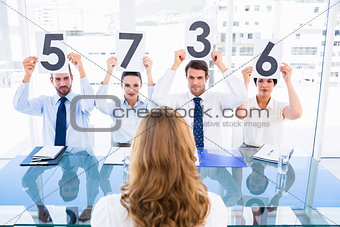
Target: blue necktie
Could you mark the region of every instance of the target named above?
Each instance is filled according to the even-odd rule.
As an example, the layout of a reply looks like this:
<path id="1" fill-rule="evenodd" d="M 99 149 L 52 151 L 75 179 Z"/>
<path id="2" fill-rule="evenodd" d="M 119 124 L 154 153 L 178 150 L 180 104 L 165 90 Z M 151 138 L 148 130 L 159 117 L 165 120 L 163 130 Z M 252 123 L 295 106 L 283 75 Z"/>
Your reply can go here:
<path id="1" fill-rule="evenodd" d="M 66 102 L 67 98 L 63 97 L 59 99 L 60 103 L 57 113 L 56 124 L 55 144 L 53 145 L 58 146 L 65 146 L 66 136 L 66 115 L 65 100 Z"/>
<path id="2" fill-rule="evenodd" d="M 200 104 L 200 102 L 202 99 L 198 97 L 192 99 L 195 103 L 194 116 L 194 121 L 193 132 L 195 139 L 197 149 L 198 148 L 204 148 L 204 144 L 203 127 L 203 119 L 202 108 Z"/>

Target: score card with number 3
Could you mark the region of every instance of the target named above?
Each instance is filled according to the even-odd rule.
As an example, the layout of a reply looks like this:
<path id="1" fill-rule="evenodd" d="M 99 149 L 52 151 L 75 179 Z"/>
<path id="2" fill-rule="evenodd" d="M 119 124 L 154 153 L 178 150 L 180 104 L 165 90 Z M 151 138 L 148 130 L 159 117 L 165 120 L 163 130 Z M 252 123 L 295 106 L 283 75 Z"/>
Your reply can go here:
<path id="1" fill-rule="evenodd" d="M 280 68 L 282 61 L 282 54 L 283 46 L 282 42 L 278 42 L 278 40 L 259 39 L 254 41 L 254 52 L 255 56 L 260 55 L 254 59 L 253 64 L 254 71 L 253 72 L 253 78 L 263 78 L 280 79 Z"/>
<path id="2" fill-rule="evenodd" d="M 38 63 L 39 73 L 68 73 L 67 61 L 66 57 L 67 53 L 67 47 L 65 43 L 66 35 L 65 33 L 59 32 L 50 33 L 42 32 L 36 32 L 36 38 L 37 56 L 39 61 Z"/>
<path id="3" fill-rule="evenodd" d="M 216 34 L 216 24 L 214 20 L 210 19 L 200 20 L 196 20 L 189 19 L 186 20 L 185 33 L 185 43 L 188 59 L 211 60 L 211 53 L 213 49 L 213 45 Z"/>

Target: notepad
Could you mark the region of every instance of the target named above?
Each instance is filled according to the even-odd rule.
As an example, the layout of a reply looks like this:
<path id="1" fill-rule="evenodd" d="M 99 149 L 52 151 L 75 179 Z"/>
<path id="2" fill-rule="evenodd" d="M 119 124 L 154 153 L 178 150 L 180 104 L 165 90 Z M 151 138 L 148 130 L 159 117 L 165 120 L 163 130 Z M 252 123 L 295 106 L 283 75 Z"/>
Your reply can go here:
<path id="1" fill-rule="evenodd" d="M 33 155 L 32 160 L 33 161 L 51 160 L 56 158 L 65 148 L 65 146 L 44 146 L 44 147 L 40 149 L 37 153 Z"/>
<path id="2" fill-rule="evenodd" d="M 285 154 L 290 158 L 292 154 L 294 151 L 294 149 L 290 148 L 284 148 L 271 145 L 267 144 L 264 144 L 257 153 L 254 154 L 253 158 L 259 160 L 273 163 L 277 164 L 279 160 L 279 158 L 281 154 Z"/>

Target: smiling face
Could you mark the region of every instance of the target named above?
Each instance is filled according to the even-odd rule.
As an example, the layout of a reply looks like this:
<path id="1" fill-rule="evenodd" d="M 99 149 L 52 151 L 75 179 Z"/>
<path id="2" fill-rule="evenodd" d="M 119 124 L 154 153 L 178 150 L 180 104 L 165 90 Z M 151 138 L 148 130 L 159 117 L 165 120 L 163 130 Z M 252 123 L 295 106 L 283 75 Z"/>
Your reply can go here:
<path id="1" fill-rule="evenodd" d="M 200 96 L 205 90 L 205 84 L 209 76 L 205 77 L 205 71 L 191 68 L 188 68 L 187 72 L 188 88 L 189 88 L 191 93 L 195 96 Z"/>
<path id="2" fill-rule="evenodd" d="M 60 97 L 65 97 L 71 90 L 73 80 L 73 76 L 69 76 L 71 75 L 68 73 L 55 73 L 57 74 L 53 74 L 50 79 L 51 82 L 55 88 Z"/>
<path id="3" fill-rule="evenodd" d="M 136 76 L 128 75 L 126 76 L 125 76 L 122 83 L 121 82 L 121 87 L 122 87 L 124 91 L 124 95 L 126 100 L 130 100 L 132 101 L 137 100 L 139 92 L 140 88 L 141 90 L 142 84 L 140 78 Z"/>
<path id="4" fill-rule="evenodd" d="M 261 96 L 270 96 L 275 85 L 273 79 L 258 78 L 256 83 L 258 90 L 258 94 Z"/>

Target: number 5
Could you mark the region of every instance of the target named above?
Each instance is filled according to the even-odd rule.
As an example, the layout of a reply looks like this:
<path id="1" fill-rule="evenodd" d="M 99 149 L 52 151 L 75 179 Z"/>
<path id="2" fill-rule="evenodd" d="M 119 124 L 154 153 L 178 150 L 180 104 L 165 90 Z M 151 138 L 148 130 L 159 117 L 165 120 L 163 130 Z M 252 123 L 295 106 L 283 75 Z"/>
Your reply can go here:
<path id="1" fill-rule="evenodd" d="M 45 61 L 41 61 L 41 63 L 46 70 L 56 71 L 60 69 L 64 66 L 65 62 L 65 55 L 62 50 L 57 47 L 52 47 L 51 44 L 52 40 L 62 40 L 64 39 L 63 34 L 45 34 L 45 40 L 43 50 L 43 55 L 57 54 L 58 60 L 56 64 L 50 64 L 49 62 Z"/>

